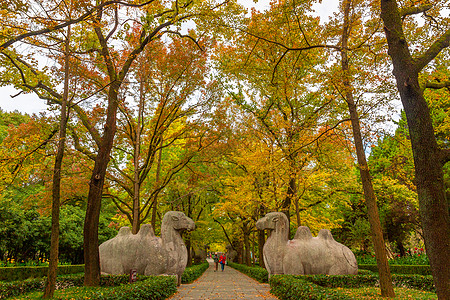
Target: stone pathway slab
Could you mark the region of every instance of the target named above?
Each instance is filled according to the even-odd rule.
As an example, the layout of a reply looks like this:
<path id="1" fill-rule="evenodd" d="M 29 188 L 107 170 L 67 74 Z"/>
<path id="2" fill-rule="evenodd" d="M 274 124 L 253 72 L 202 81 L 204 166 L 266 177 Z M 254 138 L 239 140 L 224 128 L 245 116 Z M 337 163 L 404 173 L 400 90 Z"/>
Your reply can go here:
<path id="1" fill-rule="evenodd" d="M 223 272 L 220 269 L 220 263 L 218 272 L 214 272 L 214 263 L 209 260 L 210 266 L 201 277 L 191 284 L 183 284 L 178 288 L 178 292 L 169 299 L 172 300 L 177 300 L 181 299 L 186 300 L 193 299 L 197 300 L 201 299 L 206 300 L 223 300 L 246 299 L 267 299 L 274 300 L 278 298 L 269 293 L 270 288 L 269 284 L 260 283 L 253 279 L 227 266 Z"/>

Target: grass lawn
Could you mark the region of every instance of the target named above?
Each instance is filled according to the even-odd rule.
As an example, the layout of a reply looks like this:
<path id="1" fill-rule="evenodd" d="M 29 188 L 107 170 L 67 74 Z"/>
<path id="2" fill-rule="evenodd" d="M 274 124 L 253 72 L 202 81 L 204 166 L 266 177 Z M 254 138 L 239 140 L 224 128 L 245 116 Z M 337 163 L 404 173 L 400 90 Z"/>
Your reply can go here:
<path id="1" fill-rule="evenodd" d="M 333 289 L 357 299 L 383 299 L 385 300 L 390 298 L 385 298 L 381 297 L 381 292 L 379 287 L 366 287 L 362 288 L 339 288 Z M 394 299 L 411 299 L 418 300 L 433 299 L 437 299 L 437 295 L 435 293 L 418 290 L 405 288 L 394 288 L 396 296 Z"/>

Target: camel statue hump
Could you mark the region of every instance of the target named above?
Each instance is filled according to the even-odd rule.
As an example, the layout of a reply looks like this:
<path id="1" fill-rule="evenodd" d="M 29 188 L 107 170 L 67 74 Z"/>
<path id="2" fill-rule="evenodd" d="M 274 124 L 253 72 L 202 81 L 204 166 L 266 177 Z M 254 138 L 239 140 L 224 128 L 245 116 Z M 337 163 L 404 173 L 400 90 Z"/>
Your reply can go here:
<path id="1" fill-rule="evenodd" d="M 318 234 L 317 237 L 320 239 L 330 241 L 334 241 L 334 239 L 330 231 L 331 230 L 325 229 L 321 229 Z"/>
<path id="2" fill-rule="evenodd" d="M 153 228 L 151 224 L 145 224 L 141 226 L 139 231 L 138 234 L 144 237 L 148 236 L 151 237 L 155 237 L 155 234 Z"/>
<path id="3" fill-rule="evenodd" d="M 313 238 L 310 229 L 306 226 L 302 226 L 298 227 L 294 237 L 295 240 L 309 240 Z"/>
<path id="4" fill-rule="evenodd" d="M 118 233 L 117 236 L 124 236 L 132 234 L 131 231 L 130 227 L 129 227 L 125 226 L 127 227 L 122 227 L 120 228 Z"/>

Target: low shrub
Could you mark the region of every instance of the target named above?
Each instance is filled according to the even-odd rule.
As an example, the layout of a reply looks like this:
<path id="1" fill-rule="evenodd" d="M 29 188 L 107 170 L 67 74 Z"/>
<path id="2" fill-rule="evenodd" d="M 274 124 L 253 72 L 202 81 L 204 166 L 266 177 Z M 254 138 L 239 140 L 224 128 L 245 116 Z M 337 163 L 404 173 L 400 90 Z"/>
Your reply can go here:
<path id="1" fill-rule="evenodd" d="M 291 275 L 272 275 L 269 281 L 271 288 L 270 292 L 277 297 L 282 300 L 295 299 L 318 299 L 316 300 L 322 299 L 343 300 L 352 299 L 351 297 L 315 284 L 311 282 L 295 276 Z"/>
<path id="2" fill-rule="evenodd" d="M 181 283 L 186 284 L 186 283 L 190 283 L 192 282 L 201 276 L 209 267 L 209 263 L 205 261 L 205 262 L 200 264 L 191 266 L 186 268 L 182 275 L 181 279 Z"/>
<path id="3" fill-rule="evenodd" d="M 44 288 L 44 282 L 42 278 L 38 278 L 36 279 L 27 279 L 22 281 L 6 282 L 0 282 L 0 299 L 4 299 L 24 294 Z"/>
<path id="4" fill-rule="evenodd" d="M 0 281 L 13 281 L 24 280 L 30 278 L 41 278 L 47 276 L 48 270 L 48 266 L 25 266 L 21 267 L 0 267 Z M 79 273 L 84 271 L 84 265 L 59 265 L 58 268 L 58 273 L 59 275 Z"/>
<path id="5" fill-rule="evenodd" d="M 359 288 L 379 286 L 379 278 L 377 274 L 371 275 L 308 275 L 304 276 L 284 275 L 277 275 L 271 276 L 270 282 L 271 288 L 271 293 L 275 295 L 280 299 L 352 299 L 351 297 L 335 290 L 331 290 L 331 288 Z M 414 289 L 430 292 L 435 292 L 432 276 L 412 275 L 402 275 L 392 274 L 393 286 L 398 287 Z"/>
<path id="6" fill-rule="evenodd" d="M 379 279 L 377 275 L 325 275 L 319 274 L 321 275 L 304 275 L 300 276 L 296 275 L 295 278 L 305 280 L 324 287 L 331 288 L 345 287 L 346 288 L 357 288 L 362 287 L 375 286 L 379 284 Z"/>
<path id="7" fill-rule="evenodd" d="M 436 292 L 435 285 L 434 287 L 433 277 L 430 275 L 407 275 L 393 274 L 392 277 L 394 285 L 398 287 L 404 287 L 422 290 L 423 291 Z"/>
<path id="8" fill-rule="evenodd" d="M 17 297 L 17 296 L 39 290 L 43 290 L 45 282 L 45 278 L 39 278 L 35 279 L 28 279 L 23 281 L 7 282 L 0 282 L 0 299 L 5 299 L 11 297 Z M 84 274 L 73 274 L 71 275 L 57 276 L 56 288 L 57 290 L 74 288 L 75 287 L 82 287 L 84 279 Z M 100 284 L 101 288 L 99 290 L 103 293 L 105 288 L 116 287 L 125 285 L 129 283 L 129 275 L 102 275 L 100 279 Z M 151 279 L 160 278 L 157 276 L 150 276 L 138 275 L 136 284 Z"/>
<path id="9" fill-rule="evenodd" d="M 417 249 L 419 248 L 410 249 L 405 256 L 396 255 L 392 258 L 388 260 L 389 265 L 429 265 L 429 259 L 426 253 L 423 248 Z M 376 264 L 376 259 L 374 254 L 365 252 L 355 252 L 356 257 L 358 264 L 372 264 L 370 265 Z"/>
<path id="10" fill-rule="evenodd" d="M 245 265 L 229 262 L 228 261 L 228 265 L 233 268 L 249 276 L 262 283 L 267 283 L 268 281 L 268 271 L 265 269 L 261 267 L 250 267 Z"/>
<path id="11" fill-rule="evenodd" d="M 427 275 L 431 275 L 431 269 L 429 265 L 389 265 L 391 273 L 396 274 L 410 274 Z M 369 270 L 373 272 L 378 272 L 378 269 L 376 264 L 361 264 L 358 266 L 360 270 L 361 269 Z"/>
<path id="12" fill-rule="evenodd" d="M 363 275 L 318 275 L 296 276 L 294 278 L 306 280 L 321 286 L 331 288 L 336 288 L 340 287 L 344 288 L 355 288 L 375 286 L 379 286 L 379 278 L 378 274 L 367 274 Z M 399 287 L 411 288 L 424 291 L 435 292 L 435 289 L 432 276 L 426 275 L 427 276 L 419 275 L 403 275 L 393 274 L 392 279 L 394 286 Z"/>
<path id="13" fill-rule="evenodd" d="M 137 300 L 145 300 L 152 299 L 156 300 L 165 299 L 174 294 L 177 290 L 177 283 L 176 276 L 149 276 L 145 279 L 131 284 L 123 284 L 114 287 L 104 288 L 83 289 L 78 291 L 69 289 L 64 291 L 64 293 L 60 296 L 55 293 L 55 297 L 52 299 L 58 299 L 62 300 L 67 299 L 70 295 L 70 299 L 77 300 L 91 299 L 114 300 L 126 300 L 130 299 Z"/>

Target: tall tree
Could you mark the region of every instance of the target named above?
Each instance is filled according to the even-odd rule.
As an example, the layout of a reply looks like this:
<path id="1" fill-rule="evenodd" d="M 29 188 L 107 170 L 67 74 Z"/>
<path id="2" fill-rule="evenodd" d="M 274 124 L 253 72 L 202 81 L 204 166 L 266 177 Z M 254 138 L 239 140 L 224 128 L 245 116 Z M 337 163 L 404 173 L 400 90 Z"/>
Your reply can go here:
<path id="1" fill-rule="evenodd" d="M 343 10 L 343 24 L 341 42 L 341 56 L 342 80 L 343 90 L 342 94 L 348 106 L 352 127 L 353 137 L 355 145 L 359 171 L 364 192 L 364 196 L 368 210 L 368 213 L 377 264 L 380 276 L 380 283 L 381 293 L 383 297 L 395 297 L 390 271 L 388 263 L 386 249 L 378 210 L 376 196 L 374 190 L 370 173 L 365 154 L 361 132 L 360 123 L 357 109 L 357 105 L 354 98 L 348 54 L 350 33 L 355 30 L 352 21 L 354 22 L 358 19 L 356 9 L 356 1 L 344 0 L 342 4 Z"/>
<path id="2" fill-rule="evenodd" d="M 318 32 L 312 32 L 321 30 L 318 19 L 306 15 L 311 8 L 311 1 L 299 2 L 283 1 L 271 4 L 270 10 L 263 12 L 252 11 L 252 15 L 240 29 L 239 34 L 231 41 L 232 46 L 225 45 L 221 50 L 222 54 L 220 69 L 228 76 L 231 86 L 237 86 L 241 89 L 230 89 L 236 101 L 254 120 L 254 130 L 265 132 L 265 138 L 271 141 L 283 155 L 282 160 L 289 163 L 286 171 L 289 175 L 284 187 L 285 192 L 279 208 L 290 219 L 290 209 L 292 204 L 297 205 L 300 175 L 310 163 L 309 158 L 318 140 L 326 135 L 314 130 L 331 122 L 329 106 L 333 100 L 322 97 L 312 85 L 321 86 L 320 82 L 315 80 L 318 73 L 316 66 L 324 62 L 326 58 L 323 51 L 317 51 L 311 46 L 298 51 L 294 51 L 303 39 L 308 39 L 311 44 L 317 42 Z M 301 224 L 298 213 L 296 223 Z M 280 35 L 280 27 L 286 34 Z M 288 45 L 285 49 L 279 45 Z M 302 17 L 302 23 L 297 21 Z"/>
<path id="3" fill-rule="evenodd" d="M 208 72 L 206 65 L 207 53 L 204 42 L 202 48 L 188 39 L 182 40 L 174 40 L 167 45 L 161 41 L 156 41 L 145 51 L 133 70 L 139 79 L 136 88 L 140 98 L 135 100 L 138 104 L 138 113 L 137 117 L 132 108 L 133 103 L 123 103 L 120 108 L 118 135 L 112 158 L 111 168 L 107 175 L 112 184 L 121 188 L 117 192 L 109 193 L 113 200 L 130 221 L 133 233 L 138 233 L 141 223 L 146 220 L 151 207 L 155 209 L 157 196 L 170 182 L 174 175 L 185 167 L 201 147 L 187 147 L 193 144 L 194 137 L 202 134 L 198 121 L 204 119 L 202 112 L 206 104 L 214 99 L 205 98 L 206 88 L 205 76 Z M 163 149 L 171 155 L 165 155 L 164 166 L 159 158 Z M 183 155 L 174 155 L 184 144 Z M 133 152 L 127 151 L 131 147 Z"/>
<path id="4" fill-rule="evenodd" d="M 55 158 L 53 178 L 52 197 L 52 223 L 51 244 L 49 264 L 47 279 L 44 291 L 44 298 L 47 299 L 52 298 L 56 287 L 56 281 L 59 251 L 59 240 L 60 222 L 59 224 L 61 189 L 61 173 L 64 154 L 68 119 L 69 93 L 70 59 L 70 25 L 67 30 L 64 53 L 64 87 L 60 114 L 59 135 L 57 151 Z"/>
<path id="5" fill-rule="evenodd" d="M 450 225 L 449 204 L 445 192 L 443 176 L 443 167 L 450 159 L 450 150 L 439 147 L 436 139 L 429 108 L 423 94 L 423 91 L 419 83 L 419 73 L 431 63 L 439 53 L 449 47 L 450 41 L 449 15 L 443 17 L 441 10 L 449 1 L 432 1 L 425 3 L 420 2 L 415 6 L 406 6 L 400 8 L 396 0 L 381 0 L 381 17 L 384 23 L 384 29 L 393 66 L 393 72 L 402 103 L 406 114 L 411 139 L 415 168 L 415 179 L 419 200 L 420 213 L 424 232 L 425 244 L 431 267 L 437 294 L 439 299 L 450 299 Z M 425 44 L 416 45 L 422 50 L 414 54 L 410 48 L 414 46 L 409 43 L 403 28 L 408 19 L 421 12 L 429 20 L 424 23 L 434 33 Z"/>

